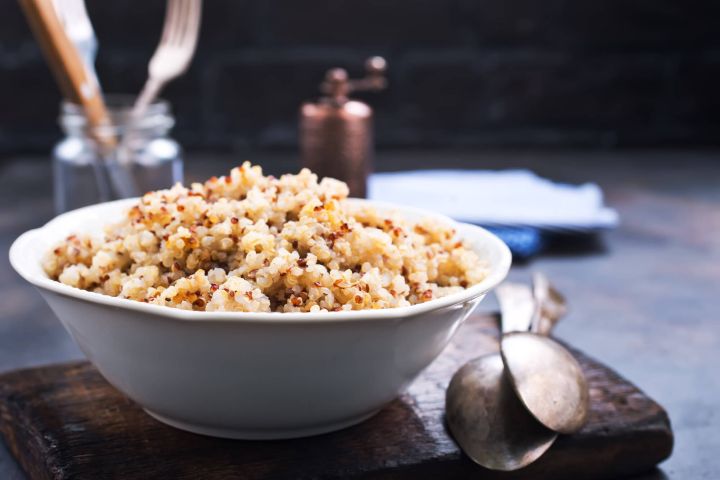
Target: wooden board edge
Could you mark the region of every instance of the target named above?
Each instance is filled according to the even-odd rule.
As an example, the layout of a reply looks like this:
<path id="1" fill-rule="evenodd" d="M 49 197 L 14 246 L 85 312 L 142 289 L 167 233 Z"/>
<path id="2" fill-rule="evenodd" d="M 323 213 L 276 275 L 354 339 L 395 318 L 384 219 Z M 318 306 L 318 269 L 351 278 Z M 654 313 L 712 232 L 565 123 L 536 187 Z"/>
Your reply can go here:
<path id="1" fill-rule="evenodd" d="M 7 447 L 21 467 L 30 478 L 46 480 L 60 480 L 62 476 L 54 475 L 50 473 L 58 470 L 52 458 L 52 453 L 48 451 L 45 439 L 29 421 L 30 416 L 19 408 L 15 408 L 16 402 L 10 401 L 12 393 L 11 388 L 13 384 L 4 380 L 10 375 L 4 375 L 0 380 L 0 431 Z M 12 372 L 12 376 L 21 372 Z"/>

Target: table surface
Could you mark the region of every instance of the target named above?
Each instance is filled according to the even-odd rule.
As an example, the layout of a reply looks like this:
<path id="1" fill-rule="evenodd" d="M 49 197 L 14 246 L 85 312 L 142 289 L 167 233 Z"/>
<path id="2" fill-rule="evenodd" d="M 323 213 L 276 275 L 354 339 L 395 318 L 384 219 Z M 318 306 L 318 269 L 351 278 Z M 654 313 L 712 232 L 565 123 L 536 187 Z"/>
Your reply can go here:
<path id="1" fill-rule="evenodd" d="M 642 479 L 720 479 L 720 384 L 716 370 L 720 360 L 720 329 L 714 317 L 720 306 L 720 151 L 545 152 L 391 151 L 377 156 L 378 171 L 425 167 L 470 168 L 530 168 L 551 179 L 573 183 L 596 182 L 604 189 L 607 203 L 620 211 L 622 224 L 617 230 L 604 234 L 602 241 L 571 251 L 554 252 L 512 269 L 510 278 L 527 282 L 530 271 L 543 270 L 569 298 L 571 312 L 556 330 L 558 336 L 605 363 L 646 391 L 668 410 L 677 439 L 673 456 Z M 38 294 L 11 270 L 5 253 L 0 259 L 0 372 L 83 357 Z M 22 232 L 41 225 L 53 216 L 50 168 L 47 159 L 18 157 L 0 162 L 0 250 L 6 253 L 13 239 Z M 222 173 L 237 163 L 229 157 L 189 153 L 186 163 L 187 179 L 196 180 Z M 266 166 L 266 171 L 274 174 L 298 169 L 291 155 L 263 153 L 245 156 Z M 20 479 L 24 476 L 0 440 L 0 479 Z M 497 306 L 490 298 L 480 308 L 489 311 Z"/>

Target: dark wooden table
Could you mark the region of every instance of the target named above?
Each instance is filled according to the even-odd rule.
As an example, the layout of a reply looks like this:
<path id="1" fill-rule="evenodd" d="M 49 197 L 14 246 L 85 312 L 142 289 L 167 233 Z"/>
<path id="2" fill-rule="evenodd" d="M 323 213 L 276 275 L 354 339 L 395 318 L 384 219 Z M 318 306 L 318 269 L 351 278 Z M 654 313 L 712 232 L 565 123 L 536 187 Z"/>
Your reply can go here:
<path id="1" fill-rule="evenodd" d="M 604 236 L 604 241 L 578 249 L 555 252 L 513 269 L 511 278 L 526 281 L 530 270 L 541 269 L 549 275 L 571 301 L 571 314 L 557 329 L 558 336 L 597 358 L 631 380 L 668 409 L 677 439 L 673 456 L 643 479 L 720 479 L 720 383 L 716 367 L 720 364 L 720 330 L 716 316 L 720 307 L 720 152 L 572 152 L 550 153 L 488 152 L 398 152 L 380 154 L 377 164 L 383 170 L 425 167 L 501 168 L 528 167 L 545 176 L 567 182 L 595 181 L 605 189 L 608 203 L 621 211 L 622 227 Z M 36 292 L 10 269 L 6 254 L 1 254 L 0 265 L 0 371 L 83 357 Z M 5 252 L 18 234 L 53 217 L 49 161 L 41 158 L 0 159 L 0 251 Z M 235 163 L 231 158 L 195 154 L 187 159 L 188 178 L 193 180 L 224 172 Z M 292 156 L 272 154 L 243 155 L 266 166 L 273 174 L 296 169 Z M 0 480 L 25 477 L 0 443 Z M 490 298 L 482 307 L 483 311 L 496 308 Z"/>

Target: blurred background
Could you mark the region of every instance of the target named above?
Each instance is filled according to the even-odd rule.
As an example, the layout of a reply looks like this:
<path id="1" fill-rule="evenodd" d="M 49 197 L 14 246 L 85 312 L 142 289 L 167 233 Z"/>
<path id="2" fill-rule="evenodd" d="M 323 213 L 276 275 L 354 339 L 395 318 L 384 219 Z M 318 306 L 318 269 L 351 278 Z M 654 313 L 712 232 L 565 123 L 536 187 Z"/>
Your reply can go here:
<path id="1" fill-rule="evenodd" d="M 354 77 L 362 74 L 362 62 L 370 55 L 384 55 L 389 62 L 389 89 L 379 94 L 358 95 L 375 106 L 379 147 L 589 147 L 596 148 L 718 145 L 720 130 L 717 110 L 720 105 L 720 3 L 707 0 L 593 0 L 582 2 L 567 0 L 394 0 L 332 0 L 207 0 L 198 51 L 188 73 L 170 84 L 163 95 L 171 101 L 178 122 L 173 134 L 185 148 L 243 153 L 249 149 L 293 149 L 296 143 L 297 111 L 301 101 L 315 98 L 325 70 L 335 66 L 347 68 Z M 48 152 L 61 133 L 55 123 L 60 95 L 21 12 L 14 0 L 2 0 L 0 47 L 0 154 Z M 147 62 L 158 42 L 166 2 L 158 0 L 112 2 L 88 0 L 88 7 L 100 44 L 97 67 L 105 92 L 139 93 L 147 74 Z"/>

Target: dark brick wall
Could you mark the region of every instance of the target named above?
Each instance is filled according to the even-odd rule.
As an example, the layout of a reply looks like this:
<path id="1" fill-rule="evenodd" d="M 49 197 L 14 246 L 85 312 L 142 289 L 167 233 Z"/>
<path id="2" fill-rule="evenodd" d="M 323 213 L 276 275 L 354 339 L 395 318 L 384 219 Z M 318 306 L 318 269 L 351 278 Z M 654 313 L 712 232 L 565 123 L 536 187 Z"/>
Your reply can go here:
<path id="1" fill-rule="evenodd" d="M 720 138 L 720 5 L 716 0 L 325 0 L 206 0 L 202 35 L 196 59 L 187 75 L 171 85 L 165 94 L 174 104 L 178 119 L 175 135 L 188 147 L 243 151 L 248 148 L 291 147 L 295 145 L 297 108 L 303 100 L 316 96 L 317 86 L 328 66 L 343 66 L 358 75 L 365 57 L 377 53 L 389 58 L 390 90 L 364 97 L 377 107 L 377 139 L 383 146 L 596 146 L 718 145 Z M 46 151 L 59 134 L 56 125 L 58 92 L 14 0 L 0 0 L 0 152 Z M 164 13 L 164 0 L 87 0 L 101 44 L 97 68 L 107 92 L 138 92 L 145 80 L 147 62 L 157 42 Z"/>

